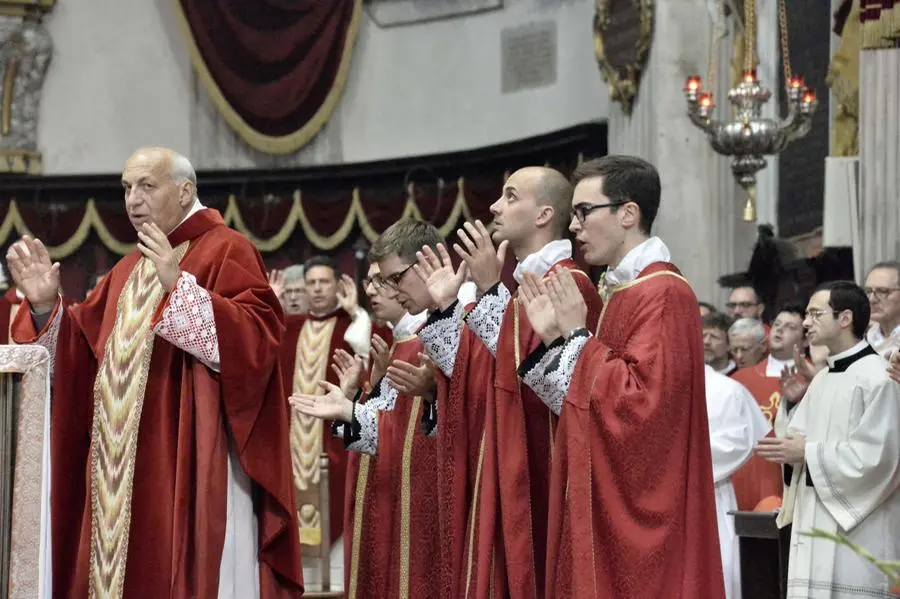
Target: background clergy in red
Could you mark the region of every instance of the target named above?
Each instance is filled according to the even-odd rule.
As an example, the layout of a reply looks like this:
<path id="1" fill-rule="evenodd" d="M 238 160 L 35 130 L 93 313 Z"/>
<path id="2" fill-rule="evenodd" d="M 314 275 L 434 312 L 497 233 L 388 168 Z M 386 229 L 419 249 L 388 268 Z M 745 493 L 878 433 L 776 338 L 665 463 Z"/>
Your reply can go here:
<path id="1" fill-rule="evenodd" d="M 293 391 L 295 374 L 297 369 L 297 353 L 303 349 L 298 344 L 303 326 L 309 321 L 318 321 L 335 318 L 335 324 L 327 352 L 327 365 L 326 380 L 337 385 L 338 379 L 331 366 L 334 354 L 338 349 L 342 349 L 353 355 L 354 351 L 344 339 L 347 329 L 352 322 L 350 315 L 342 309 L 338 308 L 321 316 L 316 316 L 311 314 L 289 315 L 285 317 L 285 334 L 279 355 L 281 365 L 283 385 L 286 395 L 290 395 Z M 327 453 L 329 461 L 329 501 L 330 533 L 332 542 L 341 536 L 343 529 L 343 500 L 345 495 L 347 454 L 341 439 L 330 434 L 332 421 L 328 421 L 323 424 L 323 450 Z"/>

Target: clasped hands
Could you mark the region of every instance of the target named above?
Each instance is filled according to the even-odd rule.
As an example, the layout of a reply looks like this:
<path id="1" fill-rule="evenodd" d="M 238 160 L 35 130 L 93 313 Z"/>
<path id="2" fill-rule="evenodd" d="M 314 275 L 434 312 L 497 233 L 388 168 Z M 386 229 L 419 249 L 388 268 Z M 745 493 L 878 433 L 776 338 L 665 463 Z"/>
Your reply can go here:
<path id="1" fill-rule="evenodd" d="M 519 300 L 524 306 L 531 326 L 547 346 L 560 337 L 568 338 L 574 330 L 586 327 L 587 306 L 571 271 L 567 269 L 558 269 L 543 279 L 531 273 L 525 273 L 519 289 Z"/>

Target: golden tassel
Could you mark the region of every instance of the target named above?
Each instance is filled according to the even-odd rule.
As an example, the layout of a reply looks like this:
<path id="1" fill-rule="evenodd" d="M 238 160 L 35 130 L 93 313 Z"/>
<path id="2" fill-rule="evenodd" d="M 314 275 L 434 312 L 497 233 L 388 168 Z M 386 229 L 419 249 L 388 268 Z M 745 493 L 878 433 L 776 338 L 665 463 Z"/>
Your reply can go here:
<path id="1" fill-rule="evenodd" d="M 748 194 L 743 213 L 743 218 L 744 222 L 756 222 L 755 191 L 755 185 L 747 189 Z"/>

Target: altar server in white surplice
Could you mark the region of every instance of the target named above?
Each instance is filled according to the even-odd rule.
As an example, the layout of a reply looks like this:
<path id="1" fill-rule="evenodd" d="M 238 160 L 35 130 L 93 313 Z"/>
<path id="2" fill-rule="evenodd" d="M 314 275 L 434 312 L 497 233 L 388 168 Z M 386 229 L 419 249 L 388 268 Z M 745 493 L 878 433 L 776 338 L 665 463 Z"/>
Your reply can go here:
<path id="1" fill-rule="evenodd" d="M 802 535 L 816 529 L 845 536 L 881 559 L 898 560 L 900 552 L 900 386 L 888 377 L 887 363 L 864 339 L 871 311 L 864 290 L 850 282 L 831 282 L 820 287 L 809 301 L 804 322 L 810 343 L 829 347 L 828 367 L 816 373 L 803 400 L 792 414 L 785 438 L 760 440 L 758 452 L 771 461 L 784 464 L 786 485 L 783 508 L 777 519 L 780 528 L 792 523 L 788 578 L 788 598 L 835 599 L 890 597 L 888 579 L 868 562 L 830 540 Z"/>
<path id="2" fill-rule="evenodd" d="M 734 517 L 727 512 L 737 510 L 737 502 L 730 476 L 743 466 L 751 456 L 755 443 L 770 432 L 769 424 L 749 390 L 731 378 L 706 365 L 705 370 L 705 384 L 718 524 L 720 545 L 727 599 L 741 599 L 740 565 L 738 539 L 735 532 Z"/>

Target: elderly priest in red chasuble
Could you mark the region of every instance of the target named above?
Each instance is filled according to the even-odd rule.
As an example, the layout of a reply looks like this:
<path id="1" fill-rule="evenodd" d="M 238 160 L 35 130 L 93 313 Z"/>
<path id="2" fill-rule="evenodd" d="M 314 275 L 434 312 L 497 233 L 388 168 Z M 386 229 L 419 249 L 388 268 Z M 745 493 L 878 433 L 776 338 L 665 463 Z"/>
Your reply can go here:
<path id="1" fill-rule="evenodd" d="M 122 259 L 84 303 L 65 308 L 58 297 L 59 270 L 40 241 L 25 237 L 10 248 L 7 257 L 13 279 L 26 298 L 12 326 L 16 342 L 44 344 L 54 357 L 54 390 L 51 429 L 51 472 L 52 597 L 280 599 L 302 594 L 301 562 L 291 484 L 288 405 L 280 381 L 278 349 L 283 333 L 281 306 L 268 284 L 260 255 L 247 239 L 226 226 L 218 212 L 201 206 L 191 162 L 168 149 L 140 149 L 127 161 L 122 177 L 127 215 L 138 232 L 138 250 Z"/>
<path id="2" fill-rule="evenodd" d="M 607 298 L 596 332 L 585 329 L 588 311 L 572 273 L 563 269 L 545 281 L 527 275 L 520 291 L 531 323 L 545 343 L 522 362 L 519 373 L 559 417 L 550 487 L 546 585 L 545 597 L 656 599 L 723 599 L 725 594 L 718 535 L 704 381 L 704 361 L 696 296 L 673 264 L 662 240 L 648 235 L 659 206 L 660 184 L 656 168 L 639 158 L 608 156 L 579 165 L 574 174 L 573 217 L 570 227 L 582 245 L 587 263 L 608 266 L 600 293 Z"/>

